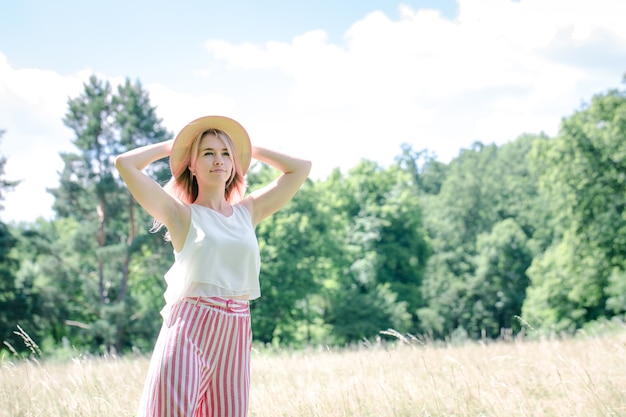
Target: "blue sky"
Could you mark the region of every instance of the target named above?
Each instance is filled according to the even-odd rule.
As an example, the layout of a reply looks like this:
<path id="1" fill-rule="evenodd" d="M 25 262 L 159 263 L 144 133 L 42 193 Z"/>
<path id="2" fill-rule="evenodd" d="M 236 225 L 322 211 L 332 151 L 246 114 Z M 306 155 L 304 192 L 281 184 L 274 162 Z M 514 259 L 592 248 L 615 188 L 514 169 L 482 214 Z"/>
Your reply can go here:
<path id="1" fill-rule="evenodd" d="M 56 186 L 62 165 L 57 153 L 72 150 L 72 134 L 62 123 L 69 97 L 78 96 L 86 79 L 92 74 L 116 84 L 128 78 L 142 82 L 166 127 L 175 133 L 188 121 L 204 114 L 224 114 L 242 121 L 256 143 L 314 159 L 313 176 L 321 178 L 337 166 L 346 171 L 364 157 L 386 165 L 399 153 L 401 144 L 408 141 L 416 150 L 429 149 L 446 162 L 475 141 L 503 144 L 526 132 L 556 135 L 560 121 L 597 93 L 623 86 L 621 79 L 626 70 L 626 2 L 611 0 L 443 0 L 249 1 L 55 1 L 25 0 L 5 3 L 0 14 L 0 128 L 6 131 L 0 144 L 0 153 L 8 158 L 6 178 L 23 180 L 16 190 L 5 197 L 2 221 L 33 221 L 37 216 L 51 217 L 52 198 L 44 189 Z"/>
<path id="2" fill-rule="evenodd" d="M 210 59 L 204 44 L 208 39 L 223 39 L 236 44 L 246 42 L 260 44 L 271 41 L 289 42 L 295 37 L 314 30 L 324 30 L 332 43 L 341 43 L 343 35 L 353 24 L 373 11 L 381 11 L 394 20 L 399 18 L 399 3 L 393 0 L 298 1 L 280 0 L 261 1 L 245 0 L 216 1 L 189 0 L 175 1 L 167 0 L 145 1 L 114 0 L 105 2 L 63 0 L 59 2 L 25 0 L 4 5 L 0 21 L 0 51 L 8 57 L 12 65 L 18 68 L 50 68 L 64 75 L 71 75 L 87 67 L 104 74 L 139 79 L 145 84 L 168 80 L 168 85 L 183 92 L 193 93 L 198 85 L 189 75 L 191 69 L 208 65 Z M 455 0 L 413 0 L 403 3 L 416 8 L 435 7 L 446 16 L 453 17 L 457 7 Z"/>

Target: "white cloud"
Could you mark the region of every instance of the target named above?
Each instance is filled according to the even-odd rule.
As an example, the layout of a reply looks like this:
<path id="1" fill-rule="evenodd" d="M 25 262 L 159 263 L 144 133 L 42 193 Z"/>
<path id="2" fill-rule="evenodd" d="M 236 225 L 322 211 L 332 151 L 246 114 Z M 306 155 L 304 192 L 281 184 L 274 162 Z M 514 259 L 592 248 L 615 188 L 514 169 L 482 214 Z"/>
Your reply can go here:
<path id="1" fill-rule="evenodd" d="M 612 71 L 598 71 L 598 62 L 586 62 L 583 56 L 574 60 L 582 45 L 593 45 L 582 52 L 617 61 L 626 54 L 626 27 L 615 16 L 626 16 L 626 3 L 560 0 L 484 1 L 460 0 L 457 20 L 447 20 L 434 11 L 413 10 L 403 5 L 400 20 L 394 22 L 380 12 L 372 13 L 349 28 L 341 45 L 331 44 L 323 31 L 308 32 L 287 43 L 247 44 L 237 45 L 222 41 L 209 41 L 206 46 L 212 54 L 232 67 L 251 71 L 273 69 L 283 72 L 293 84 L 284 106 L 272 109 L 289 118 L 281 123 L 281 135 L 297 135 L 301 147 L 308 155 L 318 155 L 324 169 L 357 160 L 362 157 L 388 162 L 398 153 L 400 143 L 409 141 L 418 149 L 429 147 L 446 160 L 453 157 L 461 146 L 467 146 L 475 140 L 503 143 L 525 132 L 556 134 L 560 119 L 569 114 L 593 94 L 617 84 L 624 68 L 614 67 Z M 615 41 L 609 44 L 607 34 Z"/>
<path id="2" fill-rule="evenodd" d="M 0 218 L 10 220 L 33 220 L 38 216 L 51 216 L 52 196 L 46 192 L 46 187 L 54 187 L 58 182 L 57 171 L 62 170 L 62 162 L 59 156 L 59 152 L 70 149 L 70 131 L 63 125 L 62 121 L 67 105 L 67 98 L 80 92 L 87 73 L 83 72 L 72 77 L 64 77 L 55 72 L 36 69 L 13 69 L 4 55 L 0 54 L 0 129 L 6 130 L 0 145 L 0 153 L 7 158 L 5 173 L 6 179 L 22 181 L 14 191 L 6 193 L 3 204 L 5 208 L 0 214 Z"/>
<path id="3" fill-rule="evenodd" d="M 400 143 L 411 142 L 416 150 L 428 148 L 446 162 L 474 141 L 505 143 L 526 132 L 556 134 L 560 122 L 594 94 L 618 86 L 625 68 L 626 28 L 620 18 L 626 15 L 626 3 L 612 0 L 482 0 L 459 0 L 459 15 L 450 21 L 433 10 L 415 10 L 403 5 L 398 21 L 376 11 L 353 24 L 339 43 L 333 43 L 322 29 L 301 34 L 290 41 L 234 44 L 220 38 L 205 41 L 212 63 L 194 72 L 199 88 L 190 95 L 175 91 L 164 78 L 147 86 L 152 102 L 167 128 L 175 132 L 191 119 L 206 114 L 225 114 L 237 118 L 249 129 L 254 142 L 314 159 L 314 177 L 325 176 L 333 167 L 349 168 L 365 157 L 387 165 L 400 151 Z M 0 152 L 8 157 L 7 178 L 29 178 L 16 192 L 8 195 L 0 219 L 33 219 L 23 206 L 58 177 L 54 171 L 59 170 L 58 150 L 68 145 L 71 134 L 61 123 L 68 98 L 79 94 L 88 71 L 66 77 L 51 71 L 13 69 L 0 54 L 0 128 L 7 130 Z"/>
<path id="4" fill-rule="evenodd" d="M 58 156 L 58 149 L 53 146 L 42 144 L 42 140 L 37 140 L 32 152 L 25 152 L 9 156 L 6 167 L 6 178 L 21 181 L 14 191 L 5 194 L 6 198 L 3 204 L 5 208 L 1 214 L 0 218 L 10 220 L 33 220 L 40 216 L 51 217 L 51 207 L 54 201 L 52 195 L 46 192 L 46 188 L 55 187 L 58 183 L 56 172 L 61 171 L 62 167 L 62 162 Z"/>

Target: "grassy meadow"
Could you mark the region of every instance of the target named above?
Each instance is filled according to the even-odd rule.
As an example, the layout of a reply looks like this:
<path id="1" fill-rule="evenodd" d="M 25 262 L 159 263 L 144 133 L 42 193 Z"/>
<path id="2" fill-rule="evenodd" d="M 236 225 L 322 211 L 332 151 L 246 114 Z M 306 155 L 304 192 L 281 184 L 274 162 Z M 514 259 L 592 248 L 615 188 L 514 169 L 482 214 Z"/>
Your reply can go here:
<path id="1" fill-rule="evenodd" d="M 365 343 L 358 347 L 336 350 L 319 348 L 295 352 L 254 349 L 250 416 L 262 417 L 365 416 L 377 417 L 396 416 L 487 416 L 492 417 L 541 416 L 626 416 L 626 327 L 617 331 L 596 335 L 582 335 L 572 339 L 504 340 L 495 342 L 454 344 L 424 343 L 414 340 L 400 340 L 396 343 Z M 129 355 L 124 357 L 89 358 L 81 357 L 61 362 L 13 359 L 8 356 L 0 360 L 0 417 L 61 416 L 101 417 L 108 416 L 134 416 L 149 358 Z"/>

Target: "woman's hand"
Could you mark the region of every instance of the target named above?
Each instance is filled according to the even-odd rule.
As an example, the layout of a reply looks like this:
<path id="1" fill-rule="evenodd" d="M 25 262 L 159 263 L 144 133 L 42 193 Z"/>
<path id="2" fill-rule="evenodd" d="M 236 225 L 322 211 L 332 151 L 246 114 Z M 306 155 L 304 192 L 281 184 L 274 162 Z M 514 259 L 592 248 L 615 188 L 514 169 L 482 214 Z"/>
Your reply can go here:
<path id="1" fill-rule="evenodd" d="M 290 201 L 307 178 L 310 172 L 312 164 L 310 161 L 297 158 L 261 147 L 257 146 L 252 146 L 251 153 L 253 158 L 257 160 L 265 163 L 281 171 L 283 174 L 273 182 L 258 190 L 250 194 L 244 202 L 252 213 L 253 220 L 255 225 L 280 209 Z"/>

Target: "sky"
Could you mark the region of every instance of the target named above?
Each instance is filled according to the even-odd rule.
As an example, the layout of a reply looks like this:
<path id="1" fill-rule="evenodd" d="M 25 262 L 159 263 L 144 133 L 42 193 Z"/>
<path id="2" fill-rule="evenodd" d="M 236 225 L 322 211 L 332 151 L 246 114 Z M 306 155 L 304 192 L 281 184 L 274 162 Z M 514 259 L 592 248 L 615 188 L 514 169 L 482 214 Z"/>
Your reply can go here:
<path id="1" fill-rule="evenodd" d="M 6 158 L 5 179 L 21 181 L 15 190 L 5 194 L 0 222 L 31 222 L 40 217 L 51 220 L 53 197 L 45 190 L 56 187 L 63 166 L 59 152 L 75 152 L 73 132 L 63 125 L 68 99 L 78 97 L 91 74 L 117 85 L 127 79 L 141 82 L 165 128 L 175 134 L 188 122 L 203 115 L 216 114 L 233 117 L 247 128 L 253 143 L 313 160 L 312 178 L 323 179 L 336 167 L 346 172 L 364 158 L 388 166 L 408 142 L 416 151 L 426 150 L 445 163 L 476 142 L 504 144 L 525 133 L 557 134 L 561 120 L 583 107 L 596 94 L 624 87 L 623 78 L 626 71 L 626 1 L 618 0 L 266 0 L 154 0 L 150 1 L 22 0 L 3 3 L 0 15 L 0 129 L 5 131 L 0 143 L 0 155 Z"/>

